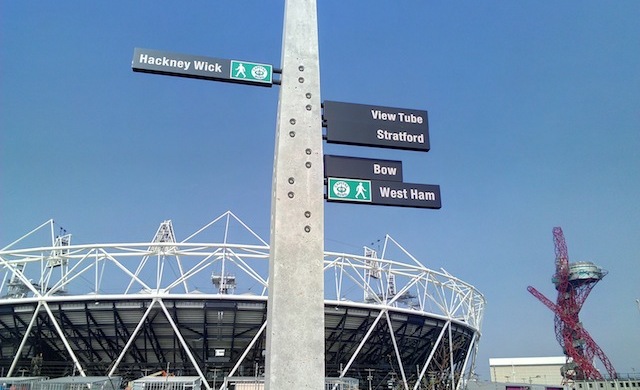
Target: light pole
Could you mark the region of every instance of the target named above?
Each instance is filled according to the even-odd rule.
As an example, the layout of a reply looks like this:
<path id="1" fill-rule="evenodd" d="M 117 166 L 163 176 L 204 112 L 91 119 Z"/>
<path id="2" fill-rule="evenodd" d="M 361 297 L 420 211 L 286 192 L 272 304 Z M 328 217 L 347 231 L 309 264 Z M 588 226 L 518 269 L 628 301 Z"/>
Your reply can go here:
<path id="1" fill-rule="evenodd" d="M 368 386 L 369 390 L 372 390 L 372 378 L 373 380 L 372 372 L 375 370 L 373 369 L 366 369 L 367 372 L 368 370 L 368 375 L 366 379 L 367 379 L 368 383 Z"/>

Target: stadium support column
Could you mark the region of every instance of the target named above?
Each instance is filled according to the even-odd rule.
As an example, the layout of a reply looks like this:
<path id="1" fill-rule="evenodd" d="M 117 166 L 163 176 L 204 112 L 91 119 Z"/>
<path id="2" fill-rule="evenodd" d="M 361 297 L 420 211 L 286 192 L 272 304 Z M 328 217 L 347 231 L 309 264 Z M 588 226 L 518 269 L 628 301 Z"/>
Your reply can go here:
<path id="1" fill-rule="evenodd" d="M 270 390 L 295 389 L 311 389 L 320 390 L 324 388 L 324 295 L 323 282 L 324 196 L 321 110 L 316 0 L 285 0 L 282 58 L 282 70 L 275 145 L 272 197 L 266 365 L 266 388 Z"/>

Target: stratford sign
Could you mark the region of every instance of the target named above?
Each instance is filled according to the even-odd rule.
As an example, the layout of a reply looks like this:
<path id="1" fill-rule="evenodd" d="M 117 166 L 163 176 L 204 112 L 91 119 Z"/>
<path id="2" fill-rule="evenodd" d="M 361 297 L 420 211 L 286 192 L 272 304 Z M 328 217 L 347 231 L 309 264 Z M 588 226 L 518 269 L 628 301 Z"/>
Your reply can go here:
<path id="1" fill-rule="evenodd" d="M 332 143 L 347 144 L 419 151 L 427 152 L 430 148 L 429 141 L 428 115 L 426 110 L 420 110 L 378 106 L 330 101 L 324 101 L 323 106 L 324 123 L 326 127 L 326 141 Z"/>

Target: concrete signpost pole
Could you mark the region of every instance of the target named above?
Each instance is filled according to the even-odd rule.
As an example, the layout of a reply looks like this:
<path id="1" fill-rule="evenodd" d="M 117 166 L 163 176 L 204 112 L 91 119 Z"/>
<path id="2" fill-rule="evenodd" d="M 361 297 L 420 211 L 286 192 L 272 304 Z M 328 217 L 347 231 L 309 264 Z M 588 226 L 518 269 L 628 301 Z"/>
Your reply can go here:
<path id="1" fill-rule="evenodd" d="M 275 145 L 271 221 L 269 284 L 266 345 L 266 390 L 294 389 L 324 389 L 324 285 L 323 279 L 324 199 L 322 133 L 316 0 L 285 0 L 282 58 L 282 70 Z"/>

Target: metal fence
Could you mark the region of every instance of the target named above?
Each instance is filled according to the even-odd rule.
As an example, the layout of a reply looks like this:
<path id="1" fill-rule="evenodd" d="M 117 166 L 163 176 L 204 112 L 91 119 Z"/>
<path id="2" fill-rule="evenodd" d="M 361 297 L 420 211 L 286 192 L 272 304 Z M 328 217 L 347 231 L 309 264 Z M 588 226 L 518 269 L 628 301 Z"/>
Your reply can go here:
<path id="1" fill-rule="evenodd" d="M 40 381 L 33 383 L 32 390 L 120 390 L 122 379 L 121 377 L 93 376 L 73 376 L 71 377 L 64 377 Z"/>
<path id="2" fill-rule="evenodd" d="M 342 378 L 325 378 L 325 390 L 359 390 L 359 382 L 357 379 L 344 377 Z"/>
<path id="3" fill-rule="evenodd" d="M 225 377 L 222 389 L 229 390 L 264 390 L 264 377 Z"/>
<path id="4" fill-rule="evenodd" d="M 202 385 L 202 381 L 200 377 L 196 376 L 156 376 L 158 377 L 148 376 L 133 381 L 132 390 L 200 390 Z"/>
<path id="5" fill-rule="evenodd" d="M 264 390 L 264 377 L 225 377 L 223 385 L 221 389 L 228 390 Z M 359 390 L 359 380 L 352 378 L 325 378 L 325 390 Z"/>
<path id="6" fill-rule="evenodd" d="M 0 390 L 32 390 L 33 384 L 48 379 L 48 377 L 0 377 Z"/>

